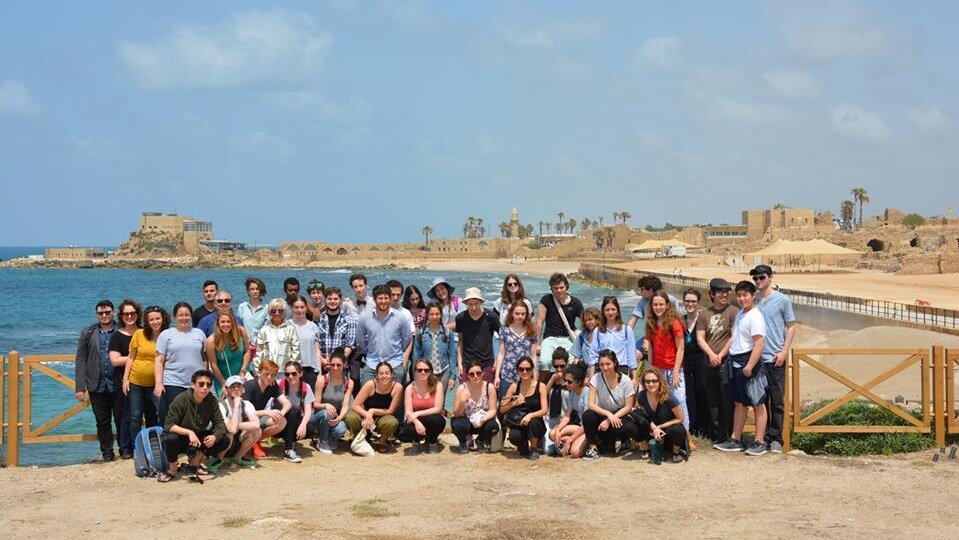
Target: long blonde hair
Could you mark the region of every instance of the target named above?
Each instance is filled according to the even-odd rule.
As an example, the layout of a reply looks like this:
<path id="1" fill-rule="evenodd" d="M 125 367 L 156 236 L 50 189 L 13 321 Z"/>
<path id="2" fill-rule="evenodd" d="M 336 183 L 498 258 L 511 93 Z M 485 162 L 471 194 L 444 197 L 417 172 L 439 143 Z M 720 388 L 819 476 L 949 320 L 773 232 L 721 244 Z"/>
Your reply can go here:
<path id="1" fill-rule="evenodd" d="M 225 313 L 218 313 L 216 316 L 216 323 L 214 327 L 214 344 L 216 352 L 222 352 L 227 344 L 232 351 L 237 351 L 243 344 L 242 334 L 234 316 L 230 311 Z M 225 334 L 221 331 L 219 324 L 220 318 L 225 316 L 228 317 L 231 323 L 231 329 L 229 333 Z"/>

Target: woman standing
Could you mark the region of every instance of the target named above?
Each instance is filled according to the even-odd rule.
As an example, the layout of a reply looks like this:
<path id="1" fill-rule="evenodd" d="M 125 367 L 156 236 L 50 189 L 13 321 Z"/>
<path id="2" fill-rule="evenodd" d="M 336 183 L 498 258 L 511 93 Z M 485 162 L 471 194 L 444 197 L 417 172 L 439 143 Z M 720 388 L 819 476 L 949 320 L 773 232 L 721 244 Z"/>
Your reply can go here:
<path id="1" fill-rule="evenodd" d="M 543 418 L 547 412 L 546 386 L 534 378 L 535 364 L 531 358 L 527 356 L 520 359 L 517 365 L 519 380 L 510 385 L 500 405 L 500 413 L 505 415 L 509 430 L 509 441 L 517 447 L 520 456 L 534 460 L 539 458 L 539 445 L 546 432 L 546 428 Z"/>
<path id="2" fill-rule="evenodd" d="M 187 302 L 179 302 L 174 306 L 173 311 L 176 326 L 165 330 L 157 337 L 156 358 L 154 365 L 155 377 L 154 395 L 159 398 L 159 425 L 165 425 L 166 417 L 171 402 L 181 393 L 191 388 L 193 373 L 207 367 L 204 355 L 207 336 L 200 330 L 192 327 L 192 308 Z"/>
<path id="3" fill-rule="evenodd" d="M 124 393 L 128 395 L 130 402 L 130 439 L 135 441 L 141 429 L 141 418 L 147 427 L 159 426 L 157 415 L 159 404 L 159 398 L 153 391 L 156 385 L 155 372 L 156 342 L 160 334 L 170 326 L 170 315 L 160 306 L 148 306 L 145 311 L 143 317 L 146 323 L 143 328 L 134 332 L 129 345 L 129 351 L 124 369 L 122 388 Z"/>
<path id="4" fill-rule="evenodd" d="M 707 360 L 704 352 L 699 345 L 696 334 L 700 311 L 700 301 L 701 295 L 699 291 L 691 288 L 685 291 L 683 298 L 684 307 L 687 312 L 685 318 L 683 371 L 685 379 L 686 401 L 689 414 L 688 420 L 690 432 L 705 437 L 709 437 L 709 405 L 706 397 L 705 368 Z"/>
<path id="5" fill-rule="evenodd" d="M 500 330 L 500 344 L 494 369 L 494 384 L 500 392 L 500 395 L 504 395 L 511 384 L 518 380 L 517 367 L 519 359 L 527 357 L 535 360 L 535 346 L 537 342 L 535 331 L 527 306 L 520 301 L 511 305 L 508 310 L 510 325 Z M 538 373 L 534 373 L 534 378 L 538 378 Z"/>
<path id="6" fill-rule="evenodd" d="M 443 277 L 437 277 L 432 282 L 430 290 L 427 292 L 427 296 L 437 302 L 441 306 L 443 324 L 452 329 L 455 322 L 456 315 L 465 310 L 467 305 L 458 298 L 452 294 L 456 289 L 448 283 Z"/>
<path id="7" fill-rule="evenodd" d="M 634 422 L 628 416 L 633 408 L 635 400 L 635 390 L 632 381 L 620 372 L 616 355 L 612 350 L 600 351 L 598 361 L 599 371 L 590 380 L 591 390 L 588 396 L 588 410 L 584 412 L 582 420 L 588 447 L 583 458 L 589 460 L 600 457 L 600 448 L 609 453 L 615 452 L 615 442 L 624 436 L 636 440 L 639 434 Z"/>
<path id="8" fill-rule="evenodd" d="M 345 419 L 351 433 L 356 435 L 363 427 L 370 431 L 375 430 L 381 435 L 375 447 L 381 453 L 389 450 L 389 441 L 395 434 L 399 424 L 395 414 L 402 396 L 403 390 L 402 386 L 393 380 L 394 372 L 392 366 L 386 361 L 379 363 L 376 367 L 374 379 L 366 382 L 360 390 L 354 401 L 352 409 Z"/>
<path id="9" fill-rule="evenodd" d="M 641 438 L 655 440 L 670 454 L 673 462 L 680 462 L 688 458 L 689 452 L 687 446 L 688 435 L 683 425 L 683 411 L 681 405 L 670 392 L 670 387 L 661 371 L 654 369 L 643 372 L 642 377 L 643 389 L 638 393 L 637 407 L 631 415 L 636 424 Z M 648 451 L 644 451 L 641 457 L 648 458 Z"/>
<path id="10" fill-rule="evenodd" d="M 468 380 L 459 386 L 455 397 L 451 427 L 459 442 L 458 452 L 464 454 L 468 452 L 470 435 L 476 436 L 476 451 L 481 452 L 490 448 L 492 439 L 499 431 L 499 426 L 496 417 L 496 402 L 497 396 L 495 386 L 483 380 L 483 367 L 480 361 L 472 360 L 467 362 L 465 369 Z"/>
<path id="11" fill-rule="evenodd" d="M 647 314 L 643 347 L 645 351 L 652 351 L 652 366 L 662 371 L 672 387 L 672 393 L 682 406 L 684 427 L 688 430 L 688 411 L 686 403 L 686 393 L 685 380 L 683 376 L 683 366 L 685 346 L 685 330 L 666 292 L 661 291 L 654 294 L 650 301 L 649 313 Z"/>
<path id="12" fill-rule="evenodd" d="M 415 331 L 421 330 L 425 325 L 427 320 L 426 307 L 419 289 L 413 285 L 408 285 L 405 290 L 402 302 L 402 307 L 406 308 L 410 313 L 413 319 Z"/>
<path id="13" fill-rule="evenodd" d="M 599 351 L 606 349 L 614 351 L 617 357 L 624 364 L 619 366 L 620 371 L 632 380 L 635 375 L 637 367 L 636 352 L 636 340 L 633 330 L 623 322 L 619 303 L 615 296 L 605 296 L 602 301 L 601 308 L 602 316 L 592 338 L 589 349 L 589 358 L 590 374 L 594 374 Z"/>
<path id="14" fill-rule="evenodd" d="M 430 303 L 426 310 L 427 323 L 416 334 L 413 341 L 413 360 L 425 359 L 432 365 L 434 374 L 440 381 L 440 385 L 445 389 L 452 389 L 455 385 L 457 376 L 452 368 L 456 364 L 457 350 L 454 332 L 442 324 L 442 309 L 438 303 Z"/>
<path id="15" fill-rule="evenodd" d="M 267 318 L 267 309 L 262 300 L 263 296 L 267 293 L 266 285 L 260 278 L 254 277 L 250 277 L 245 280 L 245 285 L 248 295 L 248 299 L 237 306 L 236 313 L 236 318 L 240 324 L 244 327 L 250 340 L 254 340 L 265 323 Z M 249 341 L 249 345 L 254 345 L 253 341 Z M 256 352 L 251 350 L 251 355 Z"/>
<path id="16" fill-rule="evenodd" d="M 300 348 L 298 336 L 295 328 L 290 321 L 285 318 L 288 306 L 287 302 L 281 298 L 275 298 L 268 303 L 269 322 L 261 328 L 256 338 L 256 350 L 253 362 L 255 372 L 259 367 L 260 358 L 268 358 L 272 360 L 282 369 L 289 362 L 300 362 Z"/>
<path id="17" fill-rule="evenodd" d="M 108 355 L 112 366 L 115 388 L 122 388 L 123 378 L 125 367 L 129 359 L 129 347 L 133 334 L 139 329 L 142 311 L 139 303 L 129 299 L 124 299 L 118 307 L 121 324 L 111 338 L 108 347 Z M 117 441 L 121 459 L 129 459 L 133 457 L 134 442 L 129 428 L 130 424 L 130 415 L 129 398 L 127 392 L 114 392 L 114 407 L 115 413 L 121 420 L 118 426 Z"/>
<path id="18" fill-rule="evenodd" d="M 429 453 L 436 453 L 440 451 L 438 437 L 446 426 L 446 421 L 443 415 L 444 389 L 439 383 L 433 371 L 432 365 L 424 359 L 419 359 L 414 364 L 414 381 L 405 388 L 405 412 L 404 421 L 412 425 L 415 434 L 410 454 L 416 454 L 423 450 Z"/>
<path id="19" fill-rule="evenodd" d="M 507 274 L 504 280 L 500 298 L 494 303 L 494 309 L 500 318 L 501 327 L 509 325 L 509 309 L 511 305 L 517 302 L 524 302 L 531 317 L 533 310 L 532 304 L 526 297 L 525 290 L 519 277 L 515 274 Z"/>
<path id="20" fill-rule="evenodd" d="M 206 339 L 206 358 L 214 375 L 215 395 L 220 395 L 225 387 L 225 380 L 230 377 L 238 375 L 245 379 L 250 361 L 249 338 L 244 327 L 238 325 L 233 313 L 227 312 L 218 313 L 213 335 Z"/>
<path id="21" fill-rule="evenodd" d="M 307 318 L 309 311 L 308 301 L 302 295 L 292 303 L 293 316 L 291 322 L 296 331 L 300 350 L 300 358 L 303 374 L 303 380 L 315 390 L 318 376 L 320 372 L 320 353 L 318 337 L 319 329 L 315 323 Z"/>

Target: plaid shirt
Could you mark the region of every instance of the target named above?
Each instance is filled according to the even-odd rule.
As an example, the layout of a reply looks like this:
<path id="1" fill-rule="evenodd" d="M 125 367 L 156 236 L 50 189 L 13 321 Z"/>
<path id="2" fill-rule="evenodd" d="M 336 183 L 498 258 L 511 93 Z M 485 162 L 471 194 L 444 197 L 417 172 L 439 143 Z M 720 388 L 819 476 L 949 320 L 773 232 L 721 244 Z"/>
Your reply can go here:
<path id="1" fill-rule="evenodd" d="M 336 321 L 335 327 L 331 330 L 329 326 L 329 318 L 325 313 L 316 321 L 314 321 L 318 328 L 317 333 L 317 341 L 319 344 L 321 354 L 327 358 L 337 347 L 345 347 L 356 348 L 356 342 L 357 320 L 350 314 L 341 309 Z"/>

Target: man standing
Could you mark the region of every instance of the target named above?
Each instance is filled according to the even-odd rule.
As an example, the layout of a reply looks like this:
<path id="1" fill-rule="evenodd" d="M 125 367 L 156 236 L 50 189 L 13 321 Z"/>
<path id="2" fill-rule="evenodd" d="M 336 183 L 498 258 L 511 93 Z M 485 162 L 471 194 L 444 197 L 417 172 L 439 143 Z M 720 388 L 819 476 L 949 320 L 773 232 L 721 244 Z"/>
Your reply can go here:
<path id="1" fill-rule="evenodd" d="M 78 401 L 89 399 L 95 419 L 101 454 L 104 461 L 109 462 L 115 460 L 115 454 L 113 449 L 114 437 L 111 427 L 111 415 L 119 433 L 122 420 L 121 415 L 120 400 L 115 399 L 116 395 L 121 389 L 117 388 L 113 375 L 113 366 L 109 358 L 109 343 L 117 329 L 114 319 L 114 304 L 109 300 L 104 299 L 98 302 L 95 307 L 97 322 L 84 329 L 81 333 L 77 348 L 75 360 L 75 396 Z"/>
<path id="2" fill-rule="evenodd" d="M 176 474 L 178 466 L 178 455 L 186 453 L 189 457 L 189 464 L 197 468 L 201 475 L 205 470 L 204 457 L 216 456 L 222 459 L 231 441 L 226 435 L 226 427 L 216 398 L 211 394 L 213 375 L 209 370 L 198 370 L 191 376 L 191 389 L 178 395 L 172 402 L 165 420 L 164 430 L 166 434 L 164 447 L 170 466 L 168 476 L 161 475 L 158 480 L 162 482 L 171 480 Z"/>
<path id="3" fill-rule="evenodd" d="M 499 317 L 490 310 L 485 309 L 483 305 L 485 300 L 480 290 L 474 286 L 465 290 L 464 301 L 467 305 L 467 310 L 456 315 L 454 328 L 457 333 L 457 366 L 460 380 L 466 379 L 463 367 L 466 362 L 475 360 L 480 362 L 483 368 L 483 379 L 493 384 L 495 378 L 494 369 L 493 339 L 501 327 Z"/>
<path id="4" fill-rule="evenodd" d="M 359 315 L 364 312 L 367 308 L 372 308 L 373 301 L 367 295 L 367 278 L 362 274 L 352 274 L 349 279 L 349 284 L 355 295 L 355 299 L 345 298 L 343 300 L 344 310 L 352 315 L 355 319 L 359 319 Z"/>
<path id="5" fill-rule="evenodd" d="M 230 292 L 223 290 L 219 290 L 215 295 L 215 301 L 216 311 L 207 315 L 200 320 L 197 326 L 208 338 L 214 333 L 219 315 L 225 313 L 232 313 L 233 309 L 232 296 Z M 237 324 L 241 326 L 243 325 L 237 318 Z M 250 339 L 255 339 L 252 335 Z"/>
<path id="6" fill-rule="evenodd" d="M 317 333 L 317 340 L 319 347 L 319 362 L 324 373 L 328 371 L 329 359 L 333 351 L 339 348 L 343 350 L 344 357 L 349 359 L 356 345 L 356 339 L 357 323 L 355 318 L 341 309 L 342 303 L 342 292 L 339 287 L 332 286 L 326 289 L 326 295 L 325 299 L 326 309 L 316 322 L 318 328 Z"/>
<path id="7" fill-rule="evenodd" d="M 416 330 L 415 324 L 413 320 L 412 313 L 407 309 L 401 305 L 404 290 L 404 286 L 400 281 L 393 279 L 386 281 L 386 286 L 390 289 L 391 303 L 391 307 L 399 311 L 406 318 L 407 318 L 411 328 L 411 332 L 415 334 Z"/>
<path id="8" fill-rule="evenodd" d="M 393 367 L 394 381 L 402 382 L 407 369 L 409 349 L 412 343 L 412 333 L 407 320 L 395 309 L 391 307 L 390 289 L 385 285 L 377 285 L 373 290 L 374 309 L 363 312 L 359 319 L 357 327 L 357 345 L 366 351 L 366 360 L 360 374 L 360 384 L 374 379 L 376 365 L 380 362 L 387 362 Z"/>
<path id="9" fill-rule="evenodd" d="M 722 278 L 714 278 L 709 283 L 709 294 L 712 305 L 701 310 L 697 322 L 695 332 L 697 341 L 705 357 L 705 363 L 702 380 L 705 399 L 710 414 L 705 423 L 710 439 L 715 443 L 721 443 L 729 438 L 732 427 L 732 411 L 728 385 L 727 371 L 724 366 L 729 351 L 733 322 L 739 310 L 729 302 L 732 285 Z"/>
<path id="10" fill-rule="evenodd" d="M 283 288 L 286 296 L 286 302 L 288 307 L 285 319 L 292 319 L 292 305 L 300 297 L 300 283 L 296 277 L 289 277 L 284 280 Z"/>
<path id="11" fill-rule="evenodd" d="M 543 339 L 539 351 L 539 381 L 545 381 L 549 379 L 552 368 L 552 353 L 558 347 L 562 347 L 568 351 L 572 349 L 572 345 L 575 338 L 576 319 L 582 317 L 584 308 L 580 300 L 569 294 L 569 281 L 563 273 L 554 273 L 548 281 L 552 292 L 542 297 L 537 308 L 536 329 L 537 337 L 542 335 Z M 562 312 L 556 307 L 561 306 Z"/>
<path id="12" fill-rule="evenodd" d="M 194 327 L 197 327 L 202 318 L 216 311 L 214 299 L 219 289 L 216 281 L 208 280 L 203 283 L 202 292 L 204 303 L 195 309 L 192 315 L 192 323 Z"/>
<path id="13" fill-rule="evenodd" d="M 758 265 L 749 272 L 758 290 L 756 303 L 765 320 L 766 332 L 762 356 L 768 381 L 768 391 L 767 400 L 769 412 L 769 424 L 765 438 L 771 453 L 782 453 L 782 433 L 784 422 L 785 362 L 790 350 L 795 331 L 796 318 L 790 299 L 773 287 L 773 271 L 769 265 Z"/>

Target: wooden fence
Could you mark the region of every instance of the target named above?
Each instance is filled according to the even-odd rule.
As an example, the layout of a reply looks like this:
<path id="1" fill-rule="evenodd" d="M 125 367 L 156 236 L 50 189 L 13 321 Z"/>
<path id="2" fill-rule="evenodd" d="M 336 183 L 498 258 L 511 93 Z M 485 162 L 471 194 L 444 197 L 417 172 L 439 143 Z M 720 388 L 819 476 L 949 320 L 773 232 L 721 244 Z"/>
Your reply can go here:
<path id="1" fill-rule="evenodd" d="M 934 434 L 938 445 L 944 446 L 947 434 L 959 434 L 959 419 L 956 415 L 955 377 L 959 363 L 959 351 L 949 351 L 939 344 L 931 348 L 843 348 L 821 349 L 801 348 L 793 349 L 787 361 L 786 378 L 784 448 L 790 450 L 792 433 L 877 433 L 906 432 Z M 50 377 L 65 387 L 64 402 L 68 403 L 74 395 L 74 381 L 45 364 L 49 362 L 74 362 L 72 355 L 35 355 L 22 357 L 14 350 L 4 360 L 5 369 L 0 370 L 0 418 L 6 434 L 0 428 L 0 443 L 6 443 L 6 465 L 12 467 L 19 466 L 20 444 L 60 443 L 98 440 L 96 434 L 80 433 L 49 435 L 49 431 L 90 406 L 88 401 L 76 402 L 39 427 L 33 427 L 33 399 L 32 380 L 35 372 Z M 861 425 L 823 425 L 817 423 L 830 413 L 854 399 L 864 399 L 901 418 L 904 424 L 899 426 Z M 909 369 L 918 365 L 921 417 L 917 418 L 873 392 L 877 386 L 897 376 L 906 376 Z M 844 395 L 814 411 L 803 411 L 803 388 L 803 365 L 845 386 L 848 390 Z M 831 356 L 864 356 L 900 358 L 892 367 L 864 382 L 860 382 L 830 366 L 825 358 Z M 915 377 L 917 370 L 913 369 L 910 376 Z M 21 415 L 21 392 L 23 406 Z"/>

